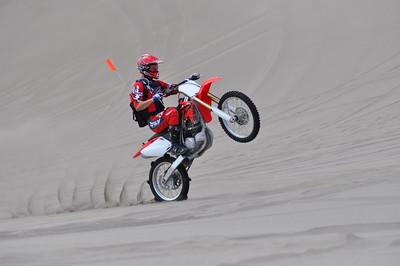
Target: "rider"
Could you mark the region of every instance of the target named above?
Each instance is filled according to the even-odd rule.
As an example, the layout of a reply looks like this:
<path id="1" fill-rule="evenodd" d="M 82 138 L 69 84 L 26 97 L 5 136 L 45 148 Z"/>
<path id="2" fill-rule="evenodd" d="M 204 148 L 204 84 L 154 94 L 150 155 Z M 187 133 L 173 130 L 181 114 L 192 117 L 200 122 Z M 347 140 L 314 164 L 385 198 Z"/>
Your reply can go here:
<path id="1" fill-rule="evenodd" d="M 130 99 L 136 110 L 139 111 L 145 110 L 148 112 L 149 118 L 147 122 L 151 130 L 156 133 L 162 132 L 169 127 L 169 133 L 172 145 L 171 153 L 178 155 L 185 153 L 187 149 L 180 142 L 179 112 L 176 108 L 172 107 L 165 108 L 161 98 L 178 93 L 177 86 L 173 84 L 170 85 L 158 79 L 159 77 L 158 64 L 163 63 L 163 61 L 151 54 L 143 54 L 137 61 L 137 67 L 142 76 L 142 77 L 133 84 L 132 91 L 130 94 Z"/>

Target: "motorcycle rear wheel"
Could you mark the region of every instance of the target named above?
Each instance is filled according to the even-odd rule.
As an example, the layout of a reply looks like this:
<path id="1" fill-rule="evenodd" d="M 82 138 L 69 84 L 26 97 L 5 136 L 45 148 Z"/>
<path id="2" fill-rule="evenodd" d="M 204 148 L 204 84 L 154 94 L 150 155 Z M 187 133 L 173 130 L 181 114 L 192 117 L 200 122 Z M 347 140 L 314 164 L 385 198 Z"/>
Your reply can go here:
<path id="1" fill-rule="evenodd" d="M 189 189 L 190 184 L 190 180 L 187 172 L 184 166 L 180 165 L 172 174 L 170 178 L 166 180 L 164 177 L 165 174 L 174 161 L 174 158 L 168 157 L 163 157 L 151 163 L 151 167 L 148 182 L 156 201 L 177 201 L 186 200 Z"/>
<path id="2" fill-rule="evenodd" d="M 232 139 L 238 142 L 244 143 L 249 142 L 255 139 L 259 132 L 260 126 L 260 119 L 258 111 L 255 105 L 249 97 L 243 93 L 238 91 L 229 91 L 222 96 L 218 104 L 218 108 L 224 112 L 230 115 L 235 117 L 235 121 L 230 122 L 219 118 L 219 121 L 223 129 L 228 136 Z"/>

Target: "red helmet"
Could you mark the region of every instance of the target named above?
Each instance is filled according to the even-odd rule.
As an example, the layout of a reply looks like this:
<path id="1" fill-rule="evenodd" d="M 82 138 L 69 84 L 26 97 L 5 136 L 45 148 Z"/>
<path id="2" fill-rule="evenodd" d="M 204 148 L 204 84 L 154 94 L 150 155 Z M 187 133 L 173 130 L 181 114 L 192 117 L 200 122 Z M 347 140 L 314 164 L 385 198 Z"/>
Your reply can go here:
<path id="1" fill-rule="evenodd" d="M 159 65 L 157 64 L 162 63 L 164 62 L 157 57 L 151 54 L 142 54 L 137 61 L 137 67 L 140 72 L 141 73 L 146 76 L 156 79 L 158 79 L 159 75 L 158 68 L 155 70 L 150 69 L 151 67 L 149 66 L 154 65 Z"/>

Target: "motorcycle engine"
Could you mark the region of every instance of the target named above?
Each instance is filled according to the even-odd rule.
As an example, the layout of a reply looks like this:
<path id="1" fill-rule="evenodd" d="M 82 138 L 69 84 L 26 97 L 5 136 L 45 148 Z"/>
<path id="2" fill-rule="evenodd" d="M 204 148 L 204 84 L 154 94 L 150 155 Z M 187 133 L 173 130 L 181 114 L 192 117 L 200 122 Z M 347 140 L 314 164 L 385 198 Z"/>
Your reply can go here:
<path id="1" fill-rule="evenodd" d="M 185 139 L 185 143 L 184 143 L 186 147 L 190 150 L 193 150 L 195 148 L 196 144 L 195 138 L 191 137 L 189 137 Z"/>
<path id="2" fill-rule="evenodd" d="M 201 135 L 205 135 L 205 134 L 201 132 L 202 128 L 202 124 L 198 122 L 196 123 L 191 122 L 189 119 L 185 121 L 184 128 L 184 144 L 190 151 L 195 152 L 199 149 L 200 149 L 206 139 L 205 136 L 199 136 Z"/>
<path id="3" fill-rule="evenodd" d="M 202 147 L 206 140 L 206 136 L 205 132 L 199 132 L 193 137 L 189 137 L 185 138 L 185 146 L 192 151 L 196 151 Z"/>

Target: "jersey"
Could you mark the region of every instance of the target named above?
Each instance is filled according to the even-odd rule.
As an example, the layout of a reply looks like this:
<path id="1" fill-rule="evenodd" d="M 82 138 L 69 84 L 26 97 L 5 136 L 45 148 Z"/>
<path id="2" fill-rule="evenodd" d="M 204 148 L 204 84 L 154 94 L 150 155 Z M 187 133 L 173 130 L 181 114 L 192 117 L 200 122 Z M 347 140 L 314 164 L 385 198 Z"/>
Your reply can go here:
<path id="1" fill-rule="evenodd" d="M 132 91 L 130 94 L 130 101 L 136 109 L 140 102 L 150 99 L 157 93 L 165 94 L 166 90 L 170 87 L 170 85 L 160 80 L 150 80 L 145 78 L 141 78 L 143 79 L 138 80 L 134 83 L 132 87 Z M 164 110 L 163 104 L 159 102 L 155 103 L 154 102 L 146 109 L 150 116 L 156 115 Z"/>

